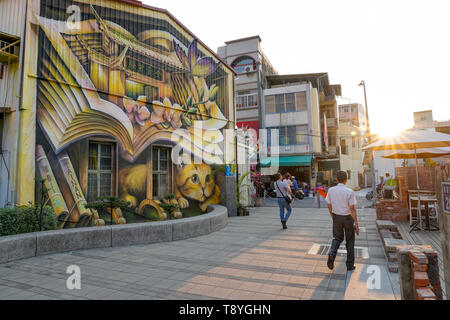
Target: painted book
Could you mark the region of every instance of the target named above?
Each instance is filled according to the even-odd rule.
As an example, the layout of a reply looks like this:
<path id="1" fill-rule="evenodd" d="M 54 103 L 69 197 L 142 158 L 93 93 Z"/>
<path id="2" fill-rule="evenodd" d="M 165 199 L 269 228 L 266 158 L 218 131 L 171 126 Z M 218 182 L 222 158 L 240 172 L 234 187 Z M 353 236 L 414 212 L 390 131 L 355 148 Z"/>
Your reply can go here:
<path id="1" fill-rule="evenodd" d="M 135 36 L 117 24 L 103 19 L 91 6 L 95 19 L 81 21 L 76 29 L 66 22 L 37 17 L 41 29 L 45 36 L 38 73 L 38 103 L 37 114 L 38 122 L 56 154 L 78 140 L 91 136 L 106 136 L 115 138 L 119 142 L 122 157 L 132 162 L 150 145 L 156 141 L 171 141 L 207 161 L 217 163 L 217 155 L 222 153 L 219 146 L 224 140 L 221 131 L 228 123 L 218 104 L 226 89 L 210 84 L 204 79 L 215 71 L 219 63 L 211 57 L 201 56 L 195 39 L 187 48 L 169 33 L 152 30 L 145 30 Z M 158 63 L 165 67 L 158 68 Z"/>

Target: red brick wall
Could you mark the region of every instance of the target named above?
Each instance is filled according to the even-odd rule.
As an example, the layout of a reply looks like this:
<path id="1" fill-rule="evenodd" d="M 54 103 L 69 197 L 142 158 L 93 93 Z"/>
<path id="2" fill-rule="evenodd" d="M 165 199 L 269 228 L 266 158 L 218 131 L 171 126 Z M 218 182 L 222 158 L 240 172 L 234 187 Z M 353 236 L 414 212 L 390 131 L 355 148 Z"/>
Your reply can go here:
<path id="1" fill-rule="evenodd" d="M 433 168 L 423 167 L 418 167 L 419 179 L 419 183 L 421 190 L 435 191 L 435 185 L 436 173 Z M 396 167 L 395 170 L 396 177 L 402 176 L 405 180 L 405 185 L 407 190 L 417 190 L 416 171 L 416 167 Z"/>
<path id="2" fill-rule="evenodd" d="M 407 203 L 399 200 L 386 200 L 380 199 L 382 200 L 377 200 L 376 205 L 376 209 L 377 219 L 380 220 L 403 221 L 409 221 L 409 212 L 407 207 Z"/>

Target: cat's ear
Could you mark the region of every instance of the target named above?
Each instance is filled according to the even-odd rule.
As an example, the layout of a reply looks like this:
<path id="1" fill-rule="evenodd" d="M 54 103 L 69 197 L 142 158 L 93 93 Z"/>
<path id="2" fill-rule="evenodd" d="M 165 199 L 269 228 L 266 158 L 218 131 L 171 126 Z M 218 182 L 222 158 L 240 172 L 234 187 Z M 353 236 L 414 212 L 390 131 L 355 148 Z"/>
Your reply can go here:
<path id="1" fill-rule="evenodd" d="M 187 165 L 192 163 L 190 155 L 184 153 L 178 158 L 178 162 L 177 167 L 180 169 L 182 169 Z"/>

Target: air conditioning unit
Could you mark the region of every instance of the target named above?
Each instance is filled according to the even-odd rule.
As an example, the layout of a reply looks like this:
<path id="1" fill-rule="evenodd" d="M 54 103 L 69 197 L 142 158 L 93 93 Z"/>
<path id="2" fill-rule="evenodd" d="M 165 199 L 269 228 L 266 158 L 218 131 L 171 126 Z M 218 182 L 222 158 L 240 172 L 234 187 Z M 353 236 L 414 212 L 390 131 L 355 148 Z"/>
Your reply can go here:
<path id="1" fill-rule="evenodd" d="M 249 65 L 245 67 L 245 72 L 247 73 L 255 71 L 256 69 L 255 65 L 253 64 L 254 65 Z"/>

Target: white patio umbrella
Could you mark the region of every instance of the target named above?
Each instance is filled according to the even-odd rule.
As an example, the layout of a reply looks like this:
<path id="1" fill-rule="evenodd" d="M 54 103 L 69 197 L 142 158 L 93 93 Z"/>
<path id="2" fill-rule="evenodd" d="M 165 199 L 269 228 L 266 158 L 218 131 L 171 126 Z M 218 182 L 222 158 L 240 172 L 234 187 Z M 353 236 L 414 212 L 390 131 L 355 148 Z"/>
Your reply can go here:
<path id="1" fill-rule="evenodd" d="M 392 159 L 413 159 L 417 156 L 418 159 L 424 159 L 437 158 L 444 157 L 450 155 L 450 147 L 445 148 L 428 148 L 416 149 L 416 153 L 412 150 L 399 150 L 382 156 L 383 158 Z"/>
<path id="2" fill-rule="evenodd" d="M 408 129 L 392 137 L 383 138 L 363 148 L 362 150 L 367 151 L 396 150 L 407 150 L 411 152 L 413 150 L 414 157 L 416 164 L 416 176 L 418 195 L 418 211 L 420 215 L 420 190 L 418 174 L 418 149 L 427 148 L 443 148 L 450 147 L 450 135 L 429 130 L 419 129 Z M 420 228 L 422 228 L 421 218 L 420 220 L 419 218 Z"/>

